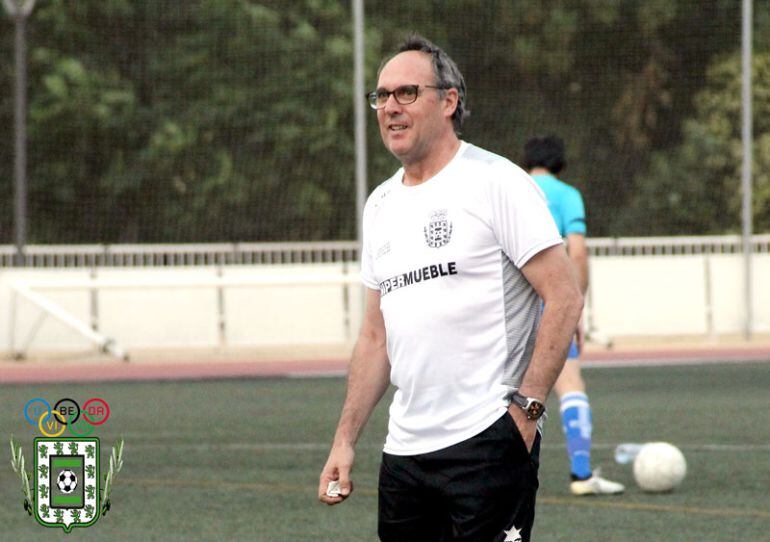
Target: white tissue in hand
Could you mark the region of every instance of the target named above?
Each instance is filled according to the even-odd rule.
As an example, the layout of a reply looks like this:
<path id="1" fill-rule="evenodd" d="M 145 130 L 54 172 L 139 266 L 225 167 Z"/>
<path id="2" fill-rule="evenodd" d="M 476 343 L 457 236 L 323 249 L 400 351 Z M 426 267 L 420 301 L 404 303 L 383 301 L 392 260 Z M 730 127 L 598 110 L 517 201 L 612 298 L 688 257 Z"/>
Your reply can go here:
<path id="1" fill-rule="evenodd" d="M 326 491 L 326 495 L 330 497 L 336 497 L 340 496 L 340 485 L 339 481 L 330 481 Z"/>

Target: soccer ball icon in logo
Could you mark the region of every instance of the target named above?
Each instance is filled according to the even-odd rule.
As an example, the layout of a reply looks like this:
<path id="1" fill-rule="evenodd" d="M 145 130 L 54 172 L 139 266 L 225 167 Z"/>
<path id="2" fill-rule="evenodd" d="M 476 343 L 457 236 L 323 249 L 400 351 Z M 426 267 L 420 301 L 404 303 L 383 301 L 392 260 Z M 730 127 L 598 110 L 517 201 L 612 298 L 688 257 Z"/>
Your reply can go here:
<path id="1" fill-rule="evenodd" d="M 64 470 L 58 475 L 57 485 L 60 490 L 65 493 L 68 494 L 72 493 L 76 488 L 78 483 L 77 477 L 74 472 L 68 470 Z"/>

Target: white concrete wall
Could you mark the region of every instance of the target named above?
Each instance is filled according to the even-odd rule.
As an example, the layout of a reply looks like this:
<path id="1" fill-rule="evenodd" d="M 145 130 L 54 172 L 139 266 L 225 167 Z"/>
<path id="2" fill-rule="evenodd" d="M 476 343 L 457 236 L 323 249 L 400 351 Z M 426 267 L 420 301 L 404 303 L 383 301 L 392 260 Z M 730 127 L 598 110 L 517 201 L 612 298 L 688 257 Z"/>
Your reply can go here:
<path id="1" fill-rule="evenodd" d="M 362 311 L 362 286 L 356 285 L 331 284 L 327 285 L 248 286 L 228 286 L 221 289 L 222 305 L 219 300 L 220 291 L 214 287 L 103 289 L 94 296 L 99 332 L 115 340 L 124 348 L 213 347 L 220 346 L 234 347 L 293 344 L 337 344 L 351 341 L 357 331 Z M 220 276 L 217 267 L 143 268 L 109 268 L 97 270 L 98 279 L 110 279 L 160 281 L 171 279 L 175 281 L 215 279 L 219 276 L 234 280 L 241 278 L 252 280 L 261 276 L 341 275 L 345 273 L 358 273 L 357 267 L 340 264 L 317 264 L 313 265 L 248 266 L 224 267 Z M 89 271 L 56 270 L 0 271 L 0 352 L 17 351 L 27 343 L 42 311 L 21 296 L 13 296 L 10 285 L 17 280 L 37 281 L 87 279 Z M 89 347 L 90 343 L 57 319 L 47 316 L 29 344 L 29 351 L 80 350 Z M 92 294 L 85 289 L 65 291 L 34 288 L 82 322 L 91 323 Z M 223 310 L 224 332 L 220 333 L 220 306 Z"/>
<path id="2" fill-rule="evenodd" d="M 741 333 L 745 327 L 743 255 L 719 255 L 638 256 L 609 256 L 592 258 L 590 264 L 591 280 L 590 301 L 594 325 L 606 335 L 619 336 L 714 334 L 718 335 Z M 770 332 L 770 254 L 758 254 L 753 259 L 753 314 L 754 330 L 758 332 Z"/>
<path id="3" fill-rule="evenodd" d="M 86 290 L 67 291 L 36 289 L 80 320 L 89 324 L 95 307 L 99 331 L 115 340 L 124 348 L 207 347 L 225 346 L 242 347 L 313 344 L 337 344 L 354 340 L 360 323 L 363 305 L 361 285 L 227 286 L 220 293 L 216 288 L 130 289 L 103 289 L 93 296 Z M 743 264 L 741 255 L 685 255 L 681 256 L 608 256 L 592 258 L 590 304 L 593 324 L 607 336 L 625 336 L 740 333 L 743 328 Z M 89 270 L 17 270 L 0 271 L 0 354 L 28 345 L 30 351 L 64 351 L 88 349 L 89 342 L 50 315 L 36 328 L 42 311 L 18 295 L 14 304 L 10 286 L 15 280 L 37 280 L 88 279 Z M 226 279 L 252 279 L 262 276 L 338 275 L 357 272 L 355 266 L 340 264 L 302 264 L 273 266 L 192 267 L 169 268 L 106 268 L 97 270 L 99 279 L 175 280 L 216 278 L 220 272 Z M 770 254 L 760 254 L 754 258 L 754 329 L 759 332 L 770 332 Z M 219 309 L 224 309 L 224 334 L 219 331 Z"/>
<path id="4" fill-rule="evenodd" d="M 591 265 L 591 303 L 594 325 L 607 335 L 678 334 L 695 334 L 706 333 L 706 289 L 702 258 L 698 256 L 658 256 L 653 258 L 635 257 L 618 257 L 594 258 Z"/>

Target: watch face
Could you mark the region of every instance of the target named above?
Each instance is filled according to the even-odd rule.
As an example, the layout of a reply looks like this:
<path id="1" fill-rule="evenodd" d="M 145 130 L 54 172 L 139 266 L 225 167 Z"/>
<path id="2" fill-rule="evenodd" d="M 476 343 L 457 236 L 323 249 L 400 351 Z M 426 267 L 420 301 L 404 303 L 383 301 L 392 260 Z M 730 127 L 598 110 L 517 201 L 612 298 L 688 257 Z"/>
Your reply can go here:
<path id="1" fill-rule="evenodd" d="M 537 401 L 531 401 L 527 409 L 527 414 L 529 419 L 539 419 L 543 414 L 545 410 L 545 406 L 541 402 Z"/>
<path id="2" fill-rule="evenodd" d="M 540 400 L 533 398 L 524 396 L 515 392 L 512 396 L 512 401 L 525 411 L 527 418 L 531 420 L 536 420 L 542 417 L 545 412 L 545 405 Z"/>

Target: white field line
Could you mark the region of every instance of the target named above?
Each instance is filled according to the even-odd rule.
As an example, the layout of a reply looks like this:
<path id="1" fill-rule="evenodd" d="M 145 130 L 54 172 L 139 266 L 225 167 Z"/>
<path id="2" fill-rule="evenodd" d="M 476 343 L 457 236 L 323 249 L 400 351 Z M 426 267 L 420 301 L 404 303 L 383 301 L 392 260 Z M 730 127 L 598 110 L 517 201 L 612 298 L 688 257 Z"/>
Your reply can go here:
<path id="1" fill-rule="evenodd" d="M 600 368 L 652 367 L 675 366 L 710 365 L 718 364 L 741 364 L 770 363 L 770 357 L 761 354 L 755 356 L 748 353 L 744 354 L 731 354 L 719 359 L 714 359 L 710 357 L 699 357 L 695 353 L 693 357 L 683 358 L 674 357 L 657 359 L 649 358 L 602 360 L 581 360 L 581 367 L 594 369 Z"/>
<path id="2" fill-rule="evenodd" d="M 754 356 L 748 353 L 743 356 L 739 354 L 732 354 L 728 357 L 715 359 L 705 354 L 701 357 L 694 353 L 692 357 L 674 357 L 657 359 L 651 358 L 641 358 L 594 360 L 584 360 L 580 362 L 582 368 L 601 369 L 677 366 L 688 366 L 722 364 L 729 364 L 733 365 L 763 363 L 770 363 L 770 357 L 759 354 Z M 287 378 L 297 379 L 314 378 L 335 378 L 347 376 L 347 369 L 332 369 L 328 370 L 309 370 L 287 371 L 283 376 Z"/>
<path id="3" fill-rule="evenodd" d="M 348 372 L 346 368 L 341 370 L 315 371 L 299 371 L 285 374 L 285 377 L 295 379 L 304 379 L 327 378 L 333 378 L 346 377 Z"/>
<path id="4" fill-rule="evenodd" d="M 308 442 L 290 443 L 268 442 L 198 443 L 185 443 L 177 441 L 161 442 L 131 442 L 128 437 L 130 448 L 157 449 L 183 447 L 185 451 L 195 451 L 206 452 L 218 450 L 223 451 L 328 451 L 331 443 L 318 443 Z M 718 444 L 714 443 L 696 444 L 685 444 L 675 443 L 679 448 L 686 451 L 711 452 L 742 452 L 746 453 L 761 452 L 770 452 L 770 443 L 750 444 Z M 592 443 L 592 449 L 614 450 L 617 444 L 601 443 Z M 564 449 L 564 444 L 552 444 L 544 443 L 542 449 Z M 381 449 L 381 446 L 364 444 L 359 444 L 356 448 L 366 450 Z"/>

